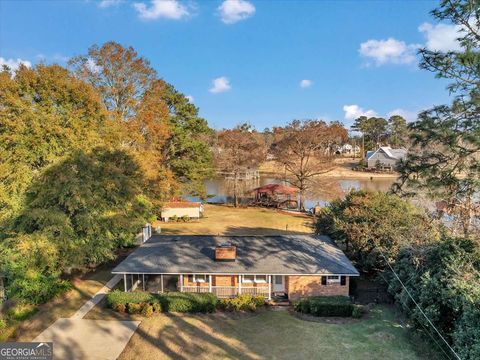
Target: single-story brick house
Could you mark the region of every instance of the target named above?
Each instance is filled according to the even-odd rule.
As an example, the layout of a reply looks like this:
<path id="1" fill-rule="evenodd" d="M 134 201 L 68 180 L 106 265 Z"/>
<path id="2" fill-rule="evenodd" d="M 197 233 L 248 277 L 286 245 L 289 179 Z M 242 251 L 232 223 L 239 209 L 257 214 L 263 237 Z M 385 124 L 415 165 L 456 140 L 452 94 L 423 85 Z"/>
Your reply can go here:
<path id="1" fill-rule="evenodd" d="M 165 203 L 162 208 L 161 213 L 161 220 L 167 222 L 173 217 L 181 218 L 182 217 L 187 216 L 192 219 L 199 219 L 203 211 L 203 207 L 202 203 L 198 202 L 182 201 L 171 201 Z"/>
<path id="2" fill-rule="evenodd" d="M 154 236 L 140 246 L 111 272 L 123 275 L 125 291 L 135 290 L 138 286 L 149 292 L 177 291 L 186 292 L 211 292 L 220 297 L 232 297 L 245 293 L 265 296 L 268 300 L 275 296 L 284 296 L 291 300 L 306 296 L 349 295 L 350 278 L 359 276 L 358 272 L 344 254 L 328 237 L 303 235 L 261 236 Z"/>

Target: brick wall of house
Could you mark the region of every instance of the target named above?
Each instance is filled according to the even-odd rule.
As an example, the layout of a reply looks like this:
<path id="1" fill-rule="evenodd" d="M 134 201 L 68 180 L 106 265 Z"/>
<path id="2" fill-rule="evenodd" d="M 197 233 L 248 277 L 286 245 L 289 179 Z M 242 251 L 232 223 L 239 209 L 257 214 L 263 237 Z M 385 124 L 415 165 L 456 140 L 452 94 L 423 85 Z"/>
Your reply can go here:
<path id="1" fill-rule="evenodd" d="M 346 277 L 346 285 L 334 284 L 321 285 L 321 276 L 286 276 L 286 290 L 290 300 L 295 300 L 302 297 L 315 296 L 349 296 L 349 277 Z"/>
<path id="2" fill-rule="evenodd" d="M 238 276 L 234 275 L 214 275 L 216 276 L 212 276 L 213 287 L 214 286 L 229 286 L 227 287 L 233 286 L 237 286 L 238 284 Z"/>
<path id="3" fill-rule="evenodd" d="M 233 287 L 237 287 L 239 282 L 239 275 L 212 275 L 212 286 L 220 286 Z M 192 282 L 188 280 L 188 275 L 183 275 L 183 286 L 209 286 L 209 279 L 207 274 L 206 282 Z M 268 287 L 268 283 L 257 283 L 254 282 L 250 283 L 242 283 L 242 287 Z"/>

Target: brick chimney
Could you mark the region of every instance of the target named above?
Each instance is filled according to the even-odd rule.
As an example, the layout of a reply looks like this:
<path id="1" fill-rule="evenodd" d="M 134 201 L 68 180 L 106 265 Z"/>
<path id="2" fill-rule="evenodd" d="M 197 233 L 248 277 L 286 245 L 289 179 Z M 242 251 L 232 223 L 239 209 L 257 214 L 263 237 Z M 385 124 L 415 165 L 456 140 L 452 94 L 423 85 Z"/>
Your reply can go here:
<path id="1" fill-rule="evenodd" d="M 236 246 L 233 245 L 229 243 L 224 243 L 220 245 L 215 247 L 215 261 L 235 261 L 236 257 Z"/>

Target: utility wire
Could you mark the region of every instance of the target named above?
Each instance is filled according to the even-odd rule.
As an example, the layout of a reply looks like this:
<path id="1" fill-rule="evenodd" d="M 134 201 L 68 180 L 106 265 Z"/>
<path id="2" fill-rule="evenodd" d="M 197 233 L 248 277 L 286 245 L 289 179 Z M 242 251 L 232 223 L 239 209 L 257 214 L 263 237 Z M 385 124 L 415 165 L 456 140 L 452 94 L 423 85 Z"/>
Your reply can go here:
<path id="1" fill-rule="evenodd" d="M 413 297 L 410 292 L 399 277 L 392 267 L 387 259 L 383 253 L 379 250 L 380 253 L 384 258 L 388 266 L 410 298 L 414 303 L 421 313 L 436 332 L 447 346 L 450 350 L 455 356 L 458 360 L 461 360 L 460 356 L 458 355 L 446 340 L 424 312 Z M 442 351 L 444 350 L 441 347 Z"/>
<path id="2" fill-rule="evenodd" d="M 446 359 L 450 360 L 451 358 L 449 354 L 445 351 L 441 345 L 441 344 L 438 343 L 437 339 L 435 339 L 429 330 L 423 323 L 424 322 L 419 322 L 422 327 L 428 335 L 443 353 L 446 357 Z M 387 284 L 388 282 L 388 281 L 380 272 L 379 274 L 383 279 Z M 414 277 L 412 276 L 409 280 L 410 280 Z"/>

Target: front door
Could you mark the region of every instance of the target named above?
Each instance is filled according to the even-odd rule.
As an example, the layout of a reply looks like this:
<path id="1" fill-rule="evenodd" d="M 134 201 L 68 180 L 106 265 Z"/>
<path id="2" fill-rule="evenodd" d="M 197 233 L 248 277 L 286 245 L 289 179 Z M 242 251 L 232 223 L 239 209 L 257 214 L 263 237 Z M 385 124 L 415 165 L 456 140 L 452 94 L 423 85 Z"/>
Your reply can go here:
<path id="1" fill-rule="evenodd" d="M 274 275 L 273 288 L 273 292 L 285 292 L 285 282 L 284 278 L 286 278 L 282 275 Z"/>

